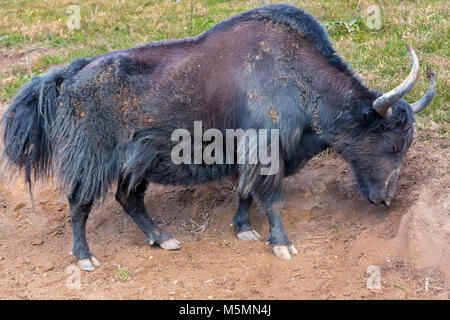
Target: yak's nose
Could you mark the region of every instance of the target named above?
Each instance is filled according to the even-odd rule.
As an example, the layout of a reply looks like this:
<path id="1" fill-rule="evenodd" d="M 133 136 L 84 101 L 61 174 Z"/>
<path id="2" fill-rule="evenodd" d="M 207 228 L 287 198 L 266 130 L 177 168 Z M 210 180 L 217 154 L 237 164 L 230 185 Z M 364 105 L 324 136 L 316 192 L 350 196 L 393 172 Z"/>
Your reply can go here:
<path id="1" fill-rule="evenodd" d="M 392 197 L 386 195 L 385 197 L 369 197 L 370 202 L 378 206 L 383 206 L 381 207 L 389 206 L 391 202 L 392 198 Z"/>

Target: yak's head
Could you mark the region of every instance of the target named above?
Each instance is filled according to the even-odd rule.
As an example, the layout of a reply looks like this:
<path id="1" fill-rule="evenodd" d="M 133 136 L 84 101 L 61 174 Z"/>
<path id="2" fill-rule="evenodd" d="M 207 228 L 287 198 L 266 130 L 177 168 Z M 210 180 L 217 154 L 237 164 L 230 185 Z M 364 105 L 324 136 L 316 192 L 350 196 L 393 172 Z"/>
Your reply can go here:
<path id="1" fill-rule="evenodd" d="M 400 85 L 389 92 L 369 101 L 362 102 L 363 106 L 359 106 L 356 124 L 341 137 L 338 142 L 339 148 L 338 152 L 350 163 L 357 181 L 360 190 L 367 199 L 372 203 L 383 206 L 389 205 L 395 193 L 397 181 L 400 169 L 413 138 L 414 114 L 422 110 L 431 103 L 435 92 L 435 82 L 434 75 L 427 66 L 427 76 L 430 80 L 430 85 L 426 94 L 417 102 L 410 104 L 401 99 L 407 92 L 411 90 L 417 80 L 419 65 L 417 57 L 414 51 L 408 46 L 412 59 L 412 69 L 407 79 Z"/>

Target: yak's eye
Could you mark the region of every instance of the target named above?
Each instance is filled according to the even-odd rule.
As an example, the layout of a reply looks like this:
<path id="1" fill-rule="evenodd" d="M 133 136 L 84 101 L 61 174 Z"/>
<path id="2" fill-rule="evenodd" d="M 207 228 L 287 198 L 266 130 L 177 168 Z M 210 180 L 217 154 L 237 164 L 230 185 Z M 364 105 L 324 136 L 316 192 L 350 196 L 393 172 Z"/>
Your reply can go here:
<path id="1" fill-rule="evenodd" d="M 393 137 L 389 137 L 389 139 L 385 140 L 384 144 L 385 150 L 385 152 L 392 154 L 397 154 L 403 151 L 403 150 L 405 146 L 405 141 L 403 138 Z"/>
<path id="2" fill-rule="evenodd" d="M 393 144 L 391 148 L 391 153 L 396 154 L 400 152 L 401 151 L 401 147 L 400 149 L 396 144 Z"/>

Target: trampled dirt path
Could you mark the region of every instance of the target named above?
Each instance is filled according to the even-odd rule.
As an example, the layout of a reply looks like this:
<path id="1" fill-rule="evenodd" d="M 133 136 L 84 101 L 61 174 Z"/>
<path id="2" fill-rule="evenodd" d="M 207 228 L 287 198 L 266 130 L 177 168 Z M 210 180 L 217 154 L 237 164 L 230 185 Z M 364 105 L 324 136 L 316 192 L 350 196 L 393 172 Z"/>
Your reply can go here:
<path id="1" fill-rule="evenodd" d="M 111 196 L 93 211 L 88 222 L 88 239 L 91 248 L 103 265 L 92 273 L 81 272 L 81 289 L 68 288 L 67 281 L 71 276 L 67 268 L 75 262 L 69 254 L 71 246 L 71 225 L 66 201 L 49 183 L 35 188 L 35 209 L 31 205 L 26 187 L 17 181 L 0 181 L 0 298 L 27 299 L 260 299 L 449 299 L 450 226 L 448 156 L 448 142 L 440 140 L 428 146 L 416 141 L 411 148 L 400 177 L 396 196 L 390 208 L 375 208 L 358 194 L 347 165 L 339 159 L 331 157 L 314 160 L 299 173 L 286 181 L 283 219 L 288 233 L 300 253 L 289 262 L 277 260 L 263 241 L 246 242 L 236 239 L 229 225 L 238 204 L 232 182 L 226 181 L 189 188 L 150 185 L 146 198 L 146 204 L 158 222 L 183 243 L 180 251 L 172 252 L 148 246 L 142 233 Z M 366 283 L 370 275 L 365 271 L 372 265 L 380 267 L 381 289 L 368 290 Z M 256 208 L 252 206 L 251 217 L 256 230 L 265 238 L 268 231 L 268 224 Z"/>

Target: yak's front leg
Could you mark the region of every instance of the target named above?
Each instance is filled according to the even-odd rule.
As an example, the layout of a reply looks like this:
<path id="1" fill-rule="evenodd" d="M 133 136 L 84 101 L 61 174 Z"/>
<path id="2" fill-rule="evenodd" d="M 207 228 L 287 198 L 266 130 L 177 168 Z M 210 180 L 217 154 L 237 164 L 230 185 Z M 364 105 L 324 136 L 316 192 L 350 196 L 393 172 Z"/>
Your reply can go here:
<path id="1" fill-rule="evenodd" d="M 289 260 L 291 259 L 291 254 L 296 254 L 298 253 L 292 242 L 288 237 L 282 223 L 280 210 L 277 209 L 279 203 L 269 200 L 259 200 L 256 198 L 261 211 L 265 214 L 268 219 L 269 223 L 269 233 L 266 243 L 272 245 L 274 254 L 280 259 Z"/>
<path id="2" fill-rule="evenodd" d="M 139 227 L 148 237 L 147 242 L 151 245 L 158 244 L 161 248 L 169 250 L 175 250 L 180 248 L 180 242 L 172 237 L 171 235 L 163 231 L 152 219 L 147 213 L 143 199 L 148 182 L 144 181 L 139 184 L 138 186 L 128 193 L 128 184 L 123 182 L 122 180 L 119 180 L 118 188 L 116 194 L 116 200 L 121 204 L 124 209 L 132 218 Z"/>
<path id="3" fill-rule="evenodd" d="M 253 228 L 250 223 L 249 218 L 249 209 L 251 204 L 253 200 L 252 196 L 243 197 L 240 194 L 239 199 L 239 205 L 232 222 L 231 225 L 233 227 L 237 237 L 242 240 L 259 240 L 260 236 Z"/>

